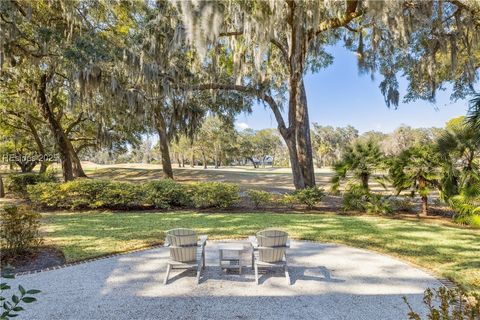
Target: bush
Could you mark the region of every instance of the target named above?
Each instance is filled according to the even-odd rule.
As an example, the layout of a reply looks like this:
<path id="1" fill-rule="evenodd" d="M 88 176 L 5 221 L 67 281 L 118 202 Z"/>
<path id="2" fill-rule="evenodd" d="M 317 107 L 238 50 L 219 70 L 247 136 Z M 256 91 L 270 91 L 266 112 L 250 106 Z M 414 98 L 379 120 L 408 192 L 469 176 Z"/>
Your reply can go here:
<path id="1" fill-rule="evenodd" d="M 113 182 L 109 182 L 97 195 L 96 201 L 89 206 L 91 208 L 125 209 L 138 208 L 143 206 L 144 202 L 144 190 L 141 185 L 136 185 L 129 183 Z"/>
<path id="2" fill-rule="evenodd" d="M 414 204 L 411 197 L 392 197 L 388 200 L 390 200 L 391 206 L 394 211 L 413 212 L 414 212 Z"/>
<path id="3" fill-rule="evenodd" d="M 42 241 L 39 234 L 39 224 L 40 215 L 34 212 L 25 206 L 6 206 L 1 210 L 0 231 L 0 240 L 1 248 L 13 256 L 17 255 L 41 244 Z"/>
<path id="4" fill-rule="evenodd" d="M 105 206 L 105 202 L 101 200 L 100 195 L 109 184 L 114 183 L 108 181 L 82 178 L 60 184 L 60 191 L 63 196 L 64 194 L 62 207 L 66 207 L 72 209 L 76 209 L 97 208 Z"/>
<path id="5" fill-rule="evenodd" d="M 13 174 L 9 175 L 6 182 L 6 186 L 7 192 L 11 193 L 19 197 L 27 197 L 28 195 L 27 190 L 27 186 L 47 182 L 56 182 L 57 180 L 55 176 L 52 172 L 47 172 L 49 173 L 44 173 L 40 174 L 36 173 L 29 173 Z"/>
<path id="6" fill-rule="evenodd" d="M 270 201 L 272 195 L 268 192 L 259 190 L 251 189 L 246 191 L 247 196 L 248 196 L 253 203 L 255 208 L 259 208 L 259 207 L 267 205 Z"/>
<path id="7" fill-rule="evenodd" d="M 185 186 L 178 183 L 170 179 L 165 179 L 163 180 L 158 180 L 147 183 L 144 185 L 145 199 L 146 204 L 155 206 L 157 208 L 163 209 L 167 209 L 173 206 L 189 206 L 191 203 L 187 188 Z"/>
<path id="8" fill-rule="evenodd" d="M 467 296 L 462 292 L 456 289 L 449 289 L 445 287 L 441 287 L 436 290 L 426 289 L 424 293 L 423 301 L 428 312 L 425 319 L 444 319 L 469 320 L 480 319 L 480 295 L 474 292 L 471 296 Z M 419 313 L 415 312 L 405 296 L 403 299 L 409 310 L 408 319 L 413 320 L 421 320 L 422 318 Z"/>
<path id="9" fill-rule="evenodd" d="M 375 214 L 391 214 L 394 212 L 391 201 L 388 197 L 370 193 L 363 187 L 358 185 L 350 186 L 350 189 L 344 193 L 343 198 L 343 202 L 342 211 L 358 211 L 370 213 Z"/>
<path id="10" fill-rule="evenodd" d="M 295 191 L 293 195 L 296 199 L 298 203 L 306 205 L 309 209 L 313 208 L 315 205 L 322 201 L 322 200 L 325 196 L 325 194 L 324 189 L 319 188 L 315 186 L 316 187 L 311 187 L 300 190 Z"/>
<path id="11" fill-rule="evenodd" d="M 68 208 L 68 204 L 66 202 L 67 197 L 65 192 L 61 189 L 61 183 L 40 183 L 35 185 L 29 185 L 27 188 L 28 197 L 32 203 L 32 205 L 36 207 L 47 208 Z"/>
<path id="12" fill-rule="evenodd" d="M 453 221 L 459 224 L 470 225 L 476 227 L 480 227 L 480 206 L 474 200 L 470 199 L 464 195 L 460 194 L 449 199 L 449 205 L 455 212 L 453 216 Z"/>
<path id="13" fill-rule="evenodd" d="M 380 196 L 382 195 L 369 194 L 365 206 L 365 210 L 367 213 L 376 214 L 391 214 L 393 213 L 393 209 L 389 198 L 388 197 Z"/>
<path id="14" fill-rule="evenodd" d="M 368 191 L 360 186 L 355 185 L 350 187 L 347 191 L 344 192 L 343 197 L 343 202 L 342 211 L 351 211 L 355 210 L 365 212 L 369 194 Z"/>
<path id="15" fill-rule="evenodd" d="M 297 197 L 296 199 L 295 195 L 286 193 L 281 198 L 279 202 L 288 208 L 293 209 L 293 208 L 298 202 Z"/>
<path id="16" fill-rule="evenodd" d="M 144 198 L 143 187 L 129 183 L 115 182 L 111 182 L 103 180 L 85 179 L 77 179 L 64 183 L 42 183 L 28 187 L 28 195 L 34 206 L 47 208 L 90 209 L 100 208 L 119 209 L 134 208 L 142 206 L 144 202 Z"/>
<path id="17" fill-rule="evenodd" d="M 230 206 L 239 200 L 239 187 L 233 184 L 216 182 L 199 182 L 188 185 L 189 192 L 193 205 L 198 208 L 207 208 L 211 207 L 222 208 L 226 208 Z"/>

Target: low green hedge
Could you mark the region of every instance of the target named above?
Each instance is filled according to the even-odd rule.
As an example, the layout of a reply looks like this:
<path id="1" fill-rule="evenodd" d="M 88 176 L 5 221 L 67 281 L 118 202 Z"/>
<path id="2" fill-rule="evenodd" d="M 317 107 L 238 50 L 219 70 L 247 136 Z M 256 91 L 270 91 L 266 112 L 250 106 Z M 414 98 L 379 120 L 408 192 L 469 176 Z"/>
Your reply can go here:
<path id="1" fill-rule="evenodd" d="M 18 197 L 28 197 L 27 188 L 28 185 L 34 185 L 39 183 L 52 182 L 57 182 L 56 176 L 52 173 L 20 173 L 16 174 L 11 174 L 7 176 L 6 183 L 6 187 L 7 193 L 10 193 Z"/>
<path id="2" fill-rule="evenodd" d="M 239 198 L 239 189 L 237 185 L 215 182 L 205 182 L 182 185 L 170 179 L 154 181 L 142 184 L 136 184 L 90 179 L 77 179 L 66 183 L 40 183 L 33 185 L 29 185 L 27 189 L 29 198 L 34 206 L 42 208 L 61 209 L 94 209 L 98 208 L 115 209 L 153 208 L 166 209 L 173 207 L 220 208 L 226 208 L 234 204 Z"/>
<path id="3" fill-rule="evenodd" d="M 199 182 L 188 185 L 190 199 L 196 208 L 226 208 L 231 206 L 239 200 L 239 187 L 236 185 L 228 183 L 212 182 Z"/>

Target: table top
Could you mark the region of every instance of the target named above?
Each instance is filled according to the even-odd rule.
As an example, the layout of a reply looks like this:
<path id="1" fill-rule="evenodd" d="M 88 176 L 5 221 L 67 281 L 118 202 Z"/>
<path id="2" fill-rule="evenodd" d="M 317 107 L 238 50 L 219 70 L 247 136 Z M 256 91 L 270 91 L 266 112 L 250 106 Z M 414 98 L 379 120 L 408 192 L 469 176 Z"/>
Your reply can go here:
<path id="1" fill-rule="evenodd" d="M 237 243 L 226 243 L 222 244 L 219 244 L 218 247 L 219 250 L 238 251 L 242 251 L 246 249 L 246 245 L 245 244 Z"/>

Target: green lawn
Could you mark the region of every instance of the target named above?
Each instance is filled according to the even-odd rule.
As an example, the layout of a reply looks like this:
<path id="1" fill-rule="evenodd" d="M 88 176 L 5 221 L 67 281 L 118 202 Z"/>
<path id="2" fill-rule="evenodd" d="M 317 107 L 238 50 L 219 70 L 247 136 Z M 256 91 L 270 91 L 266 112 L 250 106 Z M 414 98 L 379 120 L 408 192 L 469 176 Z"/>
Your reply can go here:
<path id="1" fill-rule="evenodd" d="M 433 271 L 439 276 L 449 278 L 468 289 L 480 290 L 480 230 L 474 230 L 423 222 L 367 216 L 344 216 L 329 214 L 307 214 L 293 213 L 289 214 L 267 213 L 215 213 L 211 214 L 192 212 L 125 212 L 121 213 L 103 212 L 64 213 L 56 212 L 44 214 L 44 231 L 46 243 L 56 245 L 64 250 L 67 260 L 71 261 L 118 252 L 130 250 L 161 242 L 165 230 L 177 227 L 195 228 L 199 233 L 208 234 L 212 239 L 246 237 L 263 228 L 278 227 L 287 230 L 293 238 L 342 243 L 356 247 L 366 248 L 396 256 Z"/>

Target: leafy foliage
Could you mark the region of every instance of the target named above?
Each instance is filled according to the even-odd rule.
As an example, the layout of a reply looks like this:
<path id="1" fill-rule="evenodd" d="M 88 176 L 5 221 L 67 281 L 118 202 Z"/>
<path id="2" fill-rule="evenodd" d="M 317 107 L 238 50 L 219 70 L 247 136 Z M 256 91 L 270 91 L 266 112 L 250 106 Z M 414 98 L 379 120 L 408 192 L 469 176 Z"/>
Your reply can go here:
<path id="1" fill-rule="evenodd" d="M 26 206 L 7 206 L 0 210 L 1 217 L 0 234 L 0 241 L 1 247 L 8 255 L 15 256 L 35 247 L 39 245 L 42 241 L 39 233 L 40 221 L 39 223 L 40 215 Z"/>
<path id="2" fill-rule="evenodd" d="M 17 317 L 19 314 L 17 313 L 26 310 L 19 304 L 23 303 L 28 304 L 37 301 L 35 297 L 31 296 L 42 292 L 39 290 L 33 289 L 27 290 L 21 285 L 18 286 L 19 293 L 13 295 L 9 301 L 3 294 L 6 290 L 11 290 L 11 286 L 6 282 L 0 282 L 0 292 L 2 292 L 2 295 L 0 295 L 0 303 L 2 303 L 2 307 L 3 311 L 0 315 L 0 320 L 5 320 Z M 6 274 L 2 274 L 0 278 L 10 279 L 14 279 L 13 275 Z"/>
<path id="3" fill-rule="evenodd" d="M 345 211 L 357 211 L 370 213 L 375 214 L 391 214 L 394 212 L 393 208 L 392 203 L 389 198 L 381 195 L 371 193 L 360 185 L 352 185 L 343 195 L 343 204 L 342 209 Z"/>
<path id="4" fill-rule="evenodd" d="M 164 179 L 149 182 L 144 184 L 143 188 L 145 193 L 145 203 L 148 205 L 154 205 L 156 208 L 163 209 L 171 208 L 173 206 L 187 206 L 191 205 L 191 201 L 188 194 L 188 190 L 185 186 L 178 183 L 170 179 Z"/>
<path id="5" fill-rule="evenodd" d="M 266 205 L 270 202 L 271 198 L 271 194 L 269 192 L 260 190 L 252 189 L 250 189 L 246 191 L 247 195 L 253 203 L 255 208 L 259 208 Z"/>
<path id="6" fill-rule="evenodd" d="M 361 183 L 362 187 L 368 191 L 369 187 L 368 183 L 371 176 L 378 167 L 382 163 L 383 157 L 378 144 L 375 141 L 369 140 L 365 142 L 356 141 L 353 146 L 347 148 L 343 155 L 341 160 L 335 164 L 334 171 L 335 169 L 335 175 L 332 179 L 332 190 L 337 192 L 341 181 L 347 178 L 347 173 L 352 173 L 357 182 Z"/>
<path id="7" fill-rule="evenodd" d="M 239 200 L 239 187 L 236 185 L 227 183 L 211 182 L 199 182 L 188 185 L 189 193 L 194 206 L 197 208 L 226 208 L 233 205 L 237 201 Z"/>
<path id="8" fill-rule="evenodd" d="M 433 290 L 429 288 L 425 290 L 423 301 L 428 310 L 427 319 L 432 320 L 477 320 L 480 316 L 480 295 L 474 293 L 470 296 L 465 295 L 465 293 L 457 289 L 449 289 L 443 286 L 438 289 Z M 405 296 L 403 298 L 404 302 L 406 303 L 410 311 L 408 314 L 408 319 L 413 320 L 421 320 L 422 318 L 419 313 L 415 312 Z"/>
<path id="9" fill-rule="evenodd" d="M 389 159 L 389 175 L 393 185 L 399 195 L 403 191 L 409 189 L 412 195 L 418 193 L 422 200 L 422 214 L 428 214 L 428 196 L 430 192 L 430 188 L 434 188 L 438 186 L 439 164 L 439 158 L 432 145 L 417 145 L 404 151 L 399 155 Z"/>
<path id="10" fill-rule="evenodd" d="M 28 185 L 34 185 L 39 183 L 50 182 L 56 182 L 57 179 L 53 172 L 49 172 L 45 173 L 39 173 L 41 174 L 33 173 L 10 174 L 6 182 L 6 186 L 7 192 L 14 194 L 15 196 L 24 197 L 28 197 L 27 188 Z"/>
<path id="11" fill-rule="evenodd" d="M 297 202 L 298 203 L 306 205 L 308 209 L 311 209 L 315 207 L 315 205 L 322 201 L 322 200 L 325 196 L 325 194 L 324 189 L 314 186 L 316 187 L 310 187 L 300 190 L 296 190 L 293 194 Z"/>

